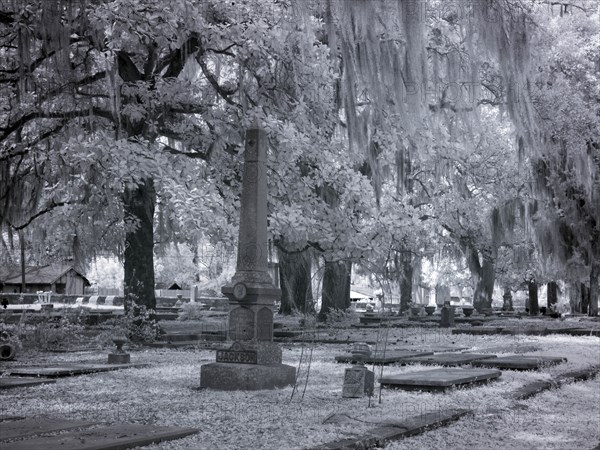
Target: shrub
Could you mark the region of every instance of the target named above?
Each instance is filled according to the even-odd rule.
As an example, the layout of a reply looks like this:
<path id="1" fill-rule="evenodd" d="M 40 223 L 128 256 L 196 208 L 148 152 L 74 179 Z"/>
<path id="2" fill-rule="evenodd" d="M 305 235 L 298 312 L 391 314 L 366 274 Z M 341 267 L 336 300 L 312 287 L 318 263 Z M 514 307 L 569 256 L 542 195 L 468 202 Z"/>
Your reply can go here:
<path id="1" fill-rule="evenodd" d="M 155 319 L 155 311 L 142 305 L 132 305 L 122 316 L 105 322 L 104 325 L 105 329 L 96 338 L 96 343 L 101 346 L 105 347 L 114 345 L 111 339 L 116 335 L 125 335 L 131 342 L 138 343 L 145 343 L 154 342 L 159 336 L 161 332 L 160 328 Z"/>
<path id="2" fill-rule="evenodd" d="M 194 320 L 202 320 L 202 312 L 204 308 L 202 304 L 193 302 L 195 303 L 187 303 L 183 305 L 179 313 L 178 318 L 179 321 Z"/>
<path id="3" fill-rule="evenodd" d="M 60 316 L 56 316 L 49 313 L 43 313 L 39 316 L 35 317 L 35 322 L 30 324 L 20 323 L 21 328 L 20 333 L 24 347 L 40 350 L 47 350 L 66 349 L 83 340 L 83 332 L 87 313 L 80 308 L 70 310 L 66 310 Z"/>
<path id="4" fill-rule="evenodd" d="M 326 319 L 325 324 L 333 328 L 344 328 L 350 326 L 358 321 L 358 316 L 356 312 L 351 308 L 345 310 L 339 309 L 331 309 L 326 315 Z"/>

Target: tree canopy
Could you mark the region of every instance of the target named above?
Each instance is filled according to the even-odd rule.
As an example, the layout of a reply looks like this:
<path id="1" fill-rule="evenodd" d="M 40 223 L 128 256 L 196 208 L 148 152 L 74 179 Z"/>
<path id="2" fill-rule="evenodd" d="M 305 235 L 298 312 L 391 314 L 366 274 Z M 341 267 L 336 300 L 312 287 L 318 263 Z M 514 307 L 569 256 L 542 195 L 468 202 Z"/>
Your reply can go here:
<path id="1" fill-rule="evenodd" d="M 124 259 L 126 292 L 132 302 L 154 307 L 154 258 L 175 241 L 196 245 L 202 238 L 235 246 L 244 130 L 258 121 L 269 135 L 269 195 L 270 231 L 281 259 L 304 255 L 290 266 L 310 276 L 310 261 L 319 256 L 328 264 L 352 263 L 400 284 L 409 292 L 413 281 L 418 282 L 422 261 L 442 257 L 454 260 L 471 273 L 476 307 L 490 308 L 494 283 L 515 289 L 525 280 L 582 282 L 590 290 L 597 315 L 600 250 L 598 89 L 598 10 L 582 0 L 556 6 L 536 0 L 428 4 L 405 0 L 320 0 L 242 0 L 234 2 L 179 0 L 167 4 L 157 0 L 34 0 L 3 2 L 0 12 L 0 173 L 0 227 L 4 260 L 13 260 L 15 236 L 37 260 L 71 256 L 83 266 L 96 254 L 111 251 Z M 307 282 L 290 289 L 293 303 L 312 297 Z"/>

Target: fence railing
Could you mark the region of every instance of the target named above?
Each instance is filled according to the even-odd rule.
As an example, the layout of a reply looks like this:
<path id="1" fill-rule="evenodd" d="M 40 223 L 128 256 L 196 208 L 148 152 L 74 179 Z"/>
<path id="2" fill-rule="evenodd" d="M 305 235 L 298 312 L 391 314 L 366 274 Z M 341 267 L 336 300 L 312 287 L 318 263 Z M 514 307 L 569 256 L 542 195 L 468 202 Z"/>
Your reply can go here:
<path id="1" fill-rule="evenodd" d="M 118 296 L 123 296 L 123 290 L 116 288 L 85 288 L 85 295 L 92 295 L 107 296 L 111 295 Z M 178 290 L 156 289 L 155 292 L 156 297 L 175 298 L 180 295 L 184 298 L 190 299 L 191 290 Z"/>

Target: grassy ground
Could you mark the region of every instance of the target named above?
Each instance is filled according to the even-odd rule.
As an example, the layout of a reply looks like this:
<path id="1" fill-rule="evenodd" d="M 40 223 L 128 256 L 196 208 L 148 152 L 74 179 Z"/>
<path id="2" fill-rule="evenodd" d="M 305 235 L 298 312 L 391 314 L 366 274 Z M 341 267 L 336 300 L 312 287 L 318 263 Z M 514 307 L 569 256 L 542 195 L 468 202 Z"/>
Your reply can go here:
<path id="1" fill-rule="evenodd" d="M 272 391 L 234 392 L 198 391 L 200 365 L 214 361 L 214 351 L 190 348 L 185 350 L 143 349 L 132 352 L 132 362 L 150 363 L 150 367 L 59 379 L 56 384 L 0 391 L 1 415 L 44 415 L 95 420 L 107 423 L 139 423 L 200 428 L 198 435 L 148 448 L 187 449 L 304 448 L 364 432 L 370 425 L 322 425 L 323 420 L 333 412 L 347 412 L 354 418 L 374 417 L 399 419 L 447 408 L 469 408 L 476 414 L 452 425 L 388 445 L 392 449 L 539 449 L 591 449 L 600 443 L 600 387 L 598 378 L 565 386 L 516 403 L 502 395 L 532 381 L 549 378 L 559 373 L 600 363 L 600 341 L 599 337 L 543 336 L 484 336 L 452 335 L 449 331 L 436 328 L 393 328 L 388 331 L 388 349 L 411 348 L 433 348 L 437 346 L 466 347 L 474 351 L 493 350 L 498 356 L 519 353 L 566 356 L 569 362 L 537 372 L 505 371 L 498 381 L 482 386 L 436 393 L 384 390 L 371 399 L 342 399 L 341 394 L 345 365 L 334 363 L 334 355 L 347 351 L 347 345 L 320 345 L 282 344 L 284 363 L 297 366 L 301 355 L 312 355 L 310 374 L 305 387 L 307 365 L 301 367 L 298 387 L 292 397 L 293 387 Z M 91 352 L 59 354 L 24 352 L 16 362 L 2 364 L 0 370 L 16 365 L 67 362 L 105 362 L 107 350 Z M 344 328 L 321 332 L 331 337 L 376 340 L 378 330 L 359 330 Z M 430 369 L 430 366 L 385 366 L 383 375 Z M 583 324 L 555 321 L 556 326 L 578 326 Z M 585 322 L 586 326 L 598 327 L 598 322 Z M 501 321 L 506 326 L 517 321 Z M 533 327 L 541 322 L 531 319 Z"/>

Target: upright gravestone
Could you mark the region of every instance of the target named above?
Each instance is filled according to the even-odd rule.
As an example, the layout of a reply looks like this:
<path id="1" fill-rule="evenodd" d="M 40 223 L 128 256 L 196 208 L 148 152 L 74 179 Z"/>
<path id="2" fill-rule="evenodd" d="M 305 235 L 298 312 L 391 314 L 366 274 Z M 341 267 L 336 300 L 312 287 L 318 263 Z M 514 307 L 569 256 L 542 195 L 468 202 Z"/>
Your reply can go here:
<path id="1" fill-rule="evenodd" d="M 230 283 L 221 289 L 229 300 L 228 341 L 233 341 L 229 349 L 217 351 L 216 362 L 201 366 L 200 388 L 211 388 L 221 390 L 248 390 L 271 389 L 294 384 L 296 371 L 294 367 L 282 363 L 282 352 L 278 345 L 273 342 L 273 302 L 280 297 L 281 291 L 274 287 L 268 271 L 267 205 L 266 152 L 267 140 L 265 132 L 259 129 L 250 129 L 246 133 L 238 249 L 236 272 Z"/>
<path id="2" fill-rule="evenodd" d="M 441 309 L 441 318 L 439 326 L 442 327 L 454 327 L 455 323 L 454 313 L 454 309 L 451 305 L 449 301 L 446 301 Z"/>

